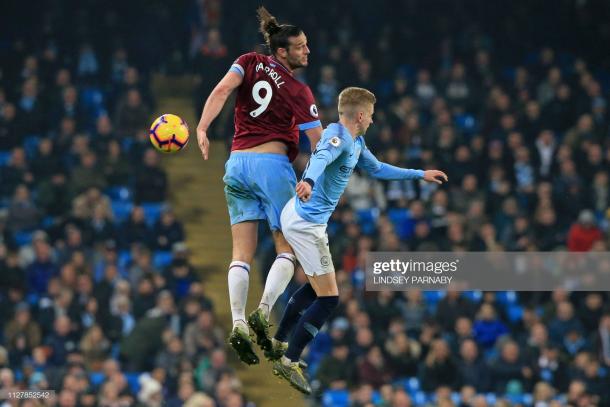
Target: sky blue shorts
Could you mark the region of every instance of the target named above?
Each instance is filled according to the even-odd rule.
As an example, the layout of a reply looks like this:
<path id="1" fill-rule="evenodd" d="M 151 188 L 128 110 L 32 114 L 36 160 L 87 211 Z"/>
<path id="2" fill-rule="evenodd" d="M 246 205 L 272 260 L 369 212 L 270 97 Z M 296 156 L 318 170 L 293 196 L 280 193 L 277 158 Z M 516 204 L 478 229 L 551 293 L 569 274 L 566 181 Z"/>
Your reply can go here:
<path id="1" fill-rule="evenodd" d="M 231 225 L 246 221 L 259 220 L 267 220 L 271 230 L 281 230 L 280 221 L 281 213 L 286 203 L 295 195 L 296 177 L 292 166 L 286 155 L 263 153 L 232 152 L 229 159 L 225 164 L 224 189 L 227 202 Z"/>

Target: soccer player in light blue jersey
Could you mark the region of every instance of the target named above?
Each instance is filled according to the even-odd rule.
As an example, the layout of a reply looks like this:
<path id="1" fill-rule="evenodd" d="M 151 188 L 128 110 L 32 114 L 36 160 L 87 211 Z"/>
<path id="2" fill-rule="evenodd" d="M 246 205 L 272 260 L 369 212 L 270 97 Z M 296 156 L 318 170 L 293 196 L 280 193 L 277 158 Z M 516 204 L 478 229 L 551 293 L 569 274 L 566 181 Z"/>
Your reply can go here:
<path id="1" fill-rule="evenodd" d="M 288 303 L 277 332 L 272 340 L 274 365 L 273 373 L 289 381 L 292 386 L 307 395 L 312 391 L 299 365 L 299 358 L 306 345 L 310 342 L 338 304 L 338 290 L 326 232 L 327 223 L 347 185 L 351 174 L 357 165 L 375 178 L 388 180 L 419 179 L 440 184 L 449 180 L 444 172 L 436 170 L 417 170 L 400 168 L 378 161 L 367 147 L 363 136 L 373 120 L 375 96 L 364 88 L 350 87 L 340 92 L 338 107 L 340 122 L 331 124 L 324 130 L 321 139 L 311 157 L 302 179 L 296 186 L 297 197 L 292 198 L 284 207 L 280 219 L 283 234 L 293 249 L 307 276 L 309 282 L 297 290 Z M 286 342 L 291 331 L 290 341 Z"/>

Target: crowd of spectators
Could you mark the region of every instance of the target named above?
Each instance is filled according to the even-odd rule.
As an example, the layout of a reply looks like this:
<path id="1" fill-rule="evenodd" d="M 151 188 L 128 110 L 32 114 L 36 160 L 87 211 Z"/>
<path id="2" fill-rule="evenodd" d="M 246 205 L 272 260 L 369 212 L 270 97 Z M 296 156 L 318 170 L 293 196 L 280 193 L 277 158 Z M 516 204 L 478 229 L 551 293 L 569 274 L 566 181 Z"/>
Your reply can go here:
<path id="1" fill-rule="evenodd" d="M 472 2 L 447 3 L 443 9 L 427 2 L 359 2 L 357 7 L 340 2 L 308 2 L 308 9 L 269 4 L 271 12 L 304 28 L 311 48 L 310 67 L 296 74 L 313 89 L 324 125 L 336 120 L 336 96 L 345 86 L 363 86 L 378 95 L 374 121 L 366 136 L 368 146 L 381 160 L 401 167 L 445 170 L 450 180 L 446 186 L 407 181 L 379 182 L 356 170 L 328 226 L 330 246 L 338 274 L 341 307 L 324 332 L 318 335 L 308 352 L 309 372 L 317 389 L 316 401 L 326 406 L 495 405 L 524 404 L 549 405 L 609 405 L 610 375 L 610 299 L 607 292 L 582 293 L 559 290 L 544 293 L 488 292 L 434 292 L 376 293 L 363 291 L 365 255 L 370 251 L 608 251 L 610 244 L 610 112 L 607 106 L 610 88 L 610 60 L 596 49 L 594 37 L 608 38 L 608 4 L 565 0 L 543 10 L 519 1 L 506 8 Z M 244 51 L 263 48 L 250 39 L 225 32 L 227 42 Z M 202 53 L 222 49 L 223 43 L 216 31 Z M 253 14 L 243 11 L 238 23 L 255 30 Z M 307 142 L 295 164 L 299 176 L 307 161 Z M 229 64 L 219 54 L 205 59 L 209 67 Z M 269 265 L 274 257 L 270 243 L 261 263 Z M 232 129 L 229 122 L 216 133 L 226 138 Z M 301 275 L 291 287 L 304 283 Z M 230 59 L 240 52 L 229 52 Z"/>
<path id="2" fill-rule="evenodd" d="M 48 2 L 33 16 L 29 5 L 7 8 L 0 43 L 0 384 L 2 406 L 18 405 L 4 400 L 12 390 L 55 390 L 55 406 L 181 406 L 238 407 L 247 405 L 239 381 L 226 361 L 225 334 L 216 321 L 214 308 L 191 261 L 183 225 L 167 203 L 168 178 L 160 163 L 160 156 L 150 145 L 148 131 L 155 103 L 150 84 L 151 73 L 162 67 L 143 63 L 143 58 L 160 57 L 167 40 L 153 51 L 149 45 L 143 50 L 140 23 L 163 22 L 163 16 L 143 21 L 153 13 L 130 4 L 109 6 L 104 2 Z M 184 12 L 170 17 L 177 27 L 183 27 Z M 37 405 L 31 400 L 22 405 Z"/>

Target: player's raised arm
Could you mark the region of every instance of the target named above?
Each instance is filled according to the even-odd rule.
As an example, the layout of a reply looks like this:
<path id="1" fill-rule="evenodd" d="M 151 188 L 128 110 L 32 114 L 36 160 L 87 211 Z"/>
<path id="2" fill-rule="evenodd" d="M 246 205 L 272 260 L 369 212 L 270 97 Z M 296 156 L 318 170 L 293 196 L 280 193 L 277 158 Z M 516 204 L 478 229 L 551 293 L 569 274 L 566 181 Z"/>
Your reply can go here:
<path id="1" fill-rule="evenodd" d="M 405 169 L 381 162 L 376 158 L 368 148 L 365 148 L 362 152 L 357 165 L 358 167 L 363 169 L 375 178 L 387 180 L 416 179 L 422 179 L 428 182 L 434 182 L 440 184 L 448 181 L 448 177 L 444 172 L 437 170 L 433 170 Z"/>
<path id="2" fill-rule="evenodd" d="M 221 111 L 229 96 L 233 90 L 241 85 L 243 78 L 243 73 L 238 72 L 238 68 L 232 68 L 216 86 L 211 93 L 205 103 L 199 123 L 197 127 L 197 132 L 198 144 L 204 159 L 208 160 L 209 142 L 207 135 L 207 131 L 211 123 L 218 115 Z"/>

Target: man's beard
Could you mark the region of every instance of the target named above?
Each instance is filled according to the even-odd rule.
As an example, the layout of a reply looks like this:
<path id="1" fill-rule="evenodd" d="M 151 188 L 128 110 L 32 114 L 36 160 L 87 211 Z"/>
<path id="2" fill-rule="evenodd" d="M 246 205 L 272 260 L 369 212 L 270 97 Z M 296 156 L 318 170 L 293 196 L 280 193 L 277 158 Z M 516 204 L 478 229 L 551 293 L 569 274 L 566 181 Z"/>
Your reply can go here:
<path id="1" fill-rule="evenodd" d="M 298 59 L 292 60 L 288 59 L 287 61 L 290 69 L 293 70 L 307 66 L 305 65 L 307 64 L 302 64 Z"/>

